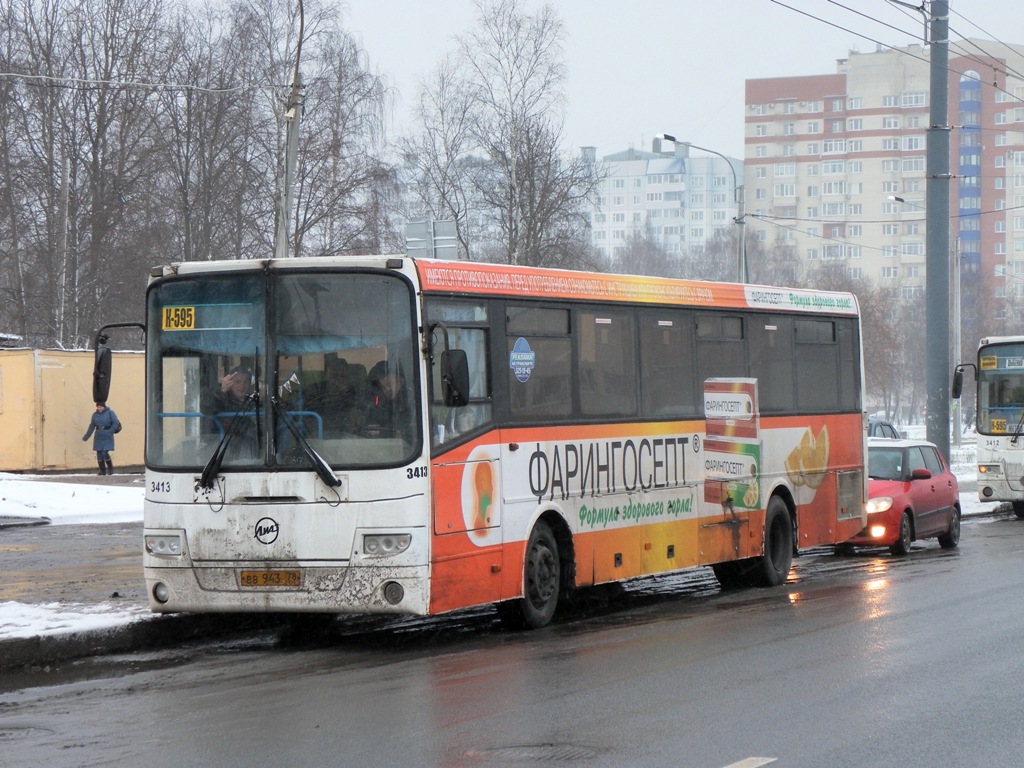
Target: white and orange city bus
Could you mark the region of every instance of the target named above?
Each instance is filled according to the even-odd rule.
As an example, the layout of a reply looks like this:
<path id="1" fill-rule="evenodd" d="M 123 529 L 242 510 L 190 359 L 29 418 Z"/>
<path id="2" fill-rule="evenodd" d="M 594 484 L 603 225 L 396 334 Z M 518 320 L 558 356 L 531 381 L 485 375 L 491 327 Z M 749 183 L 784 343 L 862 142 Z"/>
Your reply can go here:
<path id="1" fill-rule="evenodd" d="M 252 611 L 435 614 L 492 603 L 509 626 L 542 627 L 577 588 L 710 565 L 723 585 L 781 585 L 798 549 L 843 542 L 864 527 L 865 451 L 861 347 L 857 301 L 849 294 L 385 256 L 180 263 L 156 270 L 147 293 L 147 405 L 144 570 L 151 608 L 159 612 Z"/>

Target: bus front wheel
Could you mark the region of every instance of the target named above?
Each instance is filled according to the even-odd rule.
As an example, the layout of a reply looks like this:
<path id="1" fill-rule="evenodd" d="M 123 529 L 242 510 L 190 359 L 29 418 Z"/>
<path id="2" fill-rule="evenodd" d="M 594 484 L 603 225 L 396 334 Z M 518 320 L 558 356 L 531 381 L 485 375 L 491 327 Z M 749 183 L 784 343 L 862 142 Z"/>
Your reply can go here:
<path id="1" fill-rule="evenodd" d="M 503 624 L 514 629 L 538 628 L 548 625 L 556 611 L 561 583 L 560 563 L 557 542 L 548 524 L 540 520 L 532 531 L 527 544 L 524 561 L 523 589 L 524 593 L 522 598 L 504 602 L 498 604 L 498 614 Z"/>

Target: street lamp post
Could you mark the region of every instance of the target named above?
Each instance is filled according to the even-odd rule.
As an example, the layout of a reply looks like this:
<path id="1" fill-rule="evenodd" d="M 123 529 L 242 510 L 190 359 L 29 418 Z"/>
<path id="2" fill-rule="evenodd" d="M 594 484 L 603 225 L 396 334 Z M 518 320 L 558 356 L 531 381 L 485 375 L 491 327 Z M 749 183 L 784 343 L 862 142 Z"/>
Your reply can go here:
<path id="1" fill-rule="evenodd" d="M 689 142 L 678 142 L 675 136 L 667 134 L 661 134 L 659 138 L 688 147 L 713 154 L 725 160 L 732 174 L 734 185 L 734 201 L 737 206 L 737 214 L 733 221 L 737 224 L 737 282 L 742 283 L 748 282 L 749 278 L 747 268 L 744 236 L 745 214 L 744 187 L 738 184 L 738 177 L 731 161 L 723 154 L 714 150 L 699 146 Z"/>

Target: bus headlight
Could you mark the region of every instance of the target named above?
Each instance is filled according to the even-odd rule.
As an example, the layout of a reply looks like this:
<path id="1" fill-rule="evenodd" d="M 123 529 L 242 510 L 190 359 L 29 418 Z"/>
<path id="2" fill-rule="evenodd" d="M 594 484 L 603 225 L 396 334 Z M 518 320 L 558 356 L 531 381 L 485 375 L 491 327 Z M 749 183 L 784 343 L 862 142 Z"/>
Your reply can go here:
<path id="1" fill-rule="evenodd" d="M 977 470 L 979 474 L 997 475 L 1001 474 L 1001 466 L 998 464 L 979 464 Z"/>
<path id="2" fill-rule="evenodd" d="M 363 536 L 363 553 L 369 555 L 393 555 L 401 553 L 408 549 L 412 541 L 412 536 L 408 534 L 368 534 Z"/>
<path id="3" fill-rule="evenodd" d="M 146 535 L 144 538 L 146 552 L 151 555 L 162 557 L 178 557 L 182 555 L 181 538 L 177 535 L 168 535 Z"/>

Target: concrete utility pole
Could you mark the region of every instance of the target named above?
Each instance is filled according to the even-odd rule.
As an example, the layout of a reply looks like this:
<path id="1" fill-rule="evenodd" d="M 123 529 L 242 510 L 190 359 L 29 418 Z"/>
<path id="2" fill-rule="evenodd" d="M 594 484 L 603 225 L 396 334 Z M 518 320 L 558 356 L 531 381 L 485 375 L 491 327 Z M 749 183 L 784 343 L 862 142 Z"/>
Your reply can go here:
<path id="1" fill-rule="evenodd" d="M 950 178 L 950 127 L 948 121 L 948 0 L 932 0 L 931 5 L 930 93 L 930 125 L 927 133 L 926 232 L 926 429 L 927 439 L 935 444 L 945 456 L 949 457 L 950 439 L 950 252 L 949 244 Z"/>

